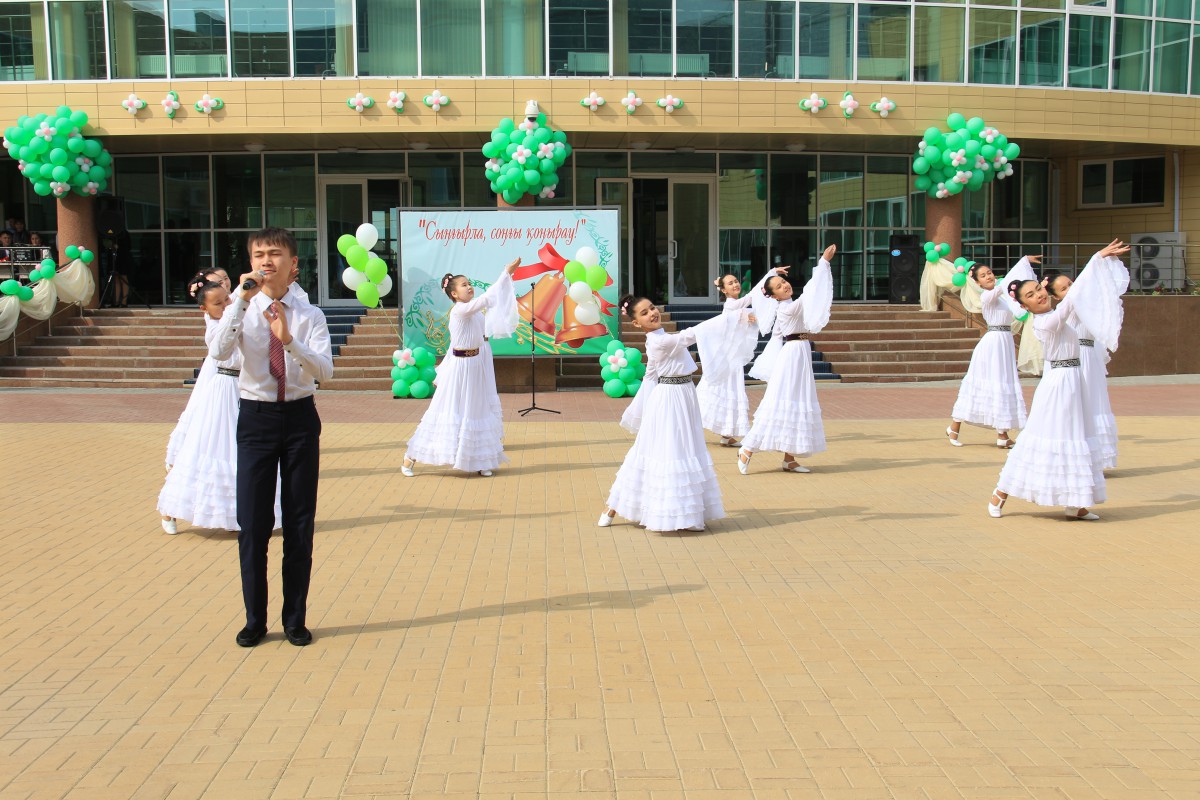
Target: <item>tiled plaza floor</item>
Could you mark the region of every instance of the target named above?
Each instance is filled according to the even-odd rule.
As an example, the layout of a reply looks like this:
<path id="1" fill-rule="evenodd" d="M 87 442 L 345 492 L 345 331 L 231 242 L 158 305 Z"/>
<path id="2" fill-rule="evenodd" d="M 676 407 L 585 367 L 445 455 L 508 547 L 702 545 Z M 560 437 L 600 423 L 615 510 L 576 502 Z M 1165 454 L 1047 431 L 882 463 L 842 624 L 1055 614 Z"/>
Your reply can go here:
<path id="1" fill-rule="evenodd" d="M 623 523 L 599 530 L 594 523 L 630 438 L 615 422 L 621 406 L 595 393 L 538 395 L 539 404 L 564 412 L 516 417 L 528 396 L 504 396 L 510 464 L 490 480 L 424 468 L 411 480 L 398 475 L 404 445 L 425 403 L 332 392 L 317 398 L 325 422 L 318 527 L 309 617 L 315 644 L 294 649 L 275 624 L 265 643 L 248 651 L 233 644 L 242 613 L 234 535 L 185 528 L 175 538 L 161 534 L 154 509 L 167 436 L 187 394 L 0 391 L 0 798 L 695 798 L 1200 798 L 1200 385 L 1193 379 L 1113 382 L 1123 449 L 1098 523 L 1067 522 L 1058 511 L 1011 500 L 1003 519 L 989 519 L 984 506 L 1004 457 L 984 430 L 966 429 L 967 448 L 950 448 L 942 434 L 955 386 L 821 387 L 830 451 L 808 460 L 812 475 L 783 474 L 772 454 L 756 455 L 749 477 L 737 474 L 734 451 L 713 447 L 728 517 L 701 534 L 657 535 Z M 279 540 L 272 542 L 271 614 L 279 611 Z"/>

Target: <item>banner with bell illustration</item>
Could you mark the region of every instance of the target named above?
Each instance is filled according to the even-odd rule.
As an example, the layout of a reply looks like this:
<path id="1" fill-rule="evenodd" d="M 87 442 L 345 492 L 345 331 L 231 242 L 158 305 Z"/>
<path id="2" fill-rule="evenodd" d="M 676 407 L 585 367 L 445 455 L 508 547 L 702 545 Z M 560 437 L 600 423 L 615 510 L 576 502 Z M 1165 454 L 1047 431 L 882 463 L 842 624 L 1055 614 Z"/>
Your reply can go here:
<path id="1" fill-rule="evenodd" d="M 408 211 L 399 213 L 403 332 L 405 347 L 426 347 L 443 356 L 449 348 L 448 315 L 452 304 L 439 286 L 443 274 L 465 275 L 476 288 L 477 297 L 497 280 L 505 265 L 519 257 L 520 265 L 513 276 L 521 321 L 513 338 L 492 341 L 493 353 L 498 356 L 529 356 L 531 335 L 536 355 L 603 354 L 609 341 L 619 337 L 620 322 L 616 305 L 620 290 L 619 223 L 618 210 L 567 209 L 542 210 Z"/>

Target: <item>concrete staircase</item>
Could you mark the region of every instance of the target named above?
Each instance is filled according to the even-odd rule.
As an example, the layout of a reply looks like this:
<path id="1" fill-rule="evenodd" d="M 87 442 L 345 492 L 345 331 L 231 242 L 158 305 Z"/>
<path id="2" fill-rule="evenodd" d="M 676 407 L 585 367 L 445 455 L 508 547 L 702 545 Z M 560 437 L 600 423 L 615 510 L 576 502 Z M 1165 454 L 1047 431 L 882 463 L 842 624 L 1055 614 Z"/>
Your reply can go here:
<path id="1" fill-rule="evenodd" d="M 820 348 L 843 382 L 902 382 L 958 379 L 965 375 L 972 352 L 981 335 L 978 328 L 944 311 L 924 312 L 916 305 L 834 305 L 829 323 L 819 336 Z"/>
<path id="2" fill-rule="evenodd" d="M 399 348 L 398 313 L 395 308 L 375 308 L 362 313 L 363 309 L 356 309 L 356 321 L 344 330 L 345 337 L 339 352 L 335 353 L 333 379 L 321 384 L 321 391 L 338 390 L 377 391 L 390 393 L 393 381 L 390 376 L 392 365 L 392 354 Z"/>

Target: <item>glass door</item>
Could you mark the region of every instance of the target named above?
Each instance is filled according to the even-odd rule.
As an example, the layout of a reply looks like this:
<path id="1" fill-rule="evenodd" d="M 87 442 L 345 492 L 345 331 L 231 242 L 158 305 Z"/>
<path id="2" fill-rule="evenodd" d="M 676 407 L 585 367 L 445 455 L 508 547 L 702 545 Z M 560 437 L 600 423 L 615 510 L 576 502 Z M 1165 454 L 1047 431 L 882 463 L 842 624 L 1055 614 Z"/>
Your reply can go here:
<path id="1" fill-rule="evenodd" d="M 398 271 L 399 237 L 398 226 L 398 210 L 407 206 L 408 183 L 405 177 L 375 177 L 329 176 L 320 178 L 319 205 L 319 302 L 324 305 L 353 305 L 358 302 L 354 292 L 344 286 L 341 275 L 348 265 L 338 251 L 336 243 L 340 236 L 354 233 L 361 224 L 368 221 L 379 230 L 379 240 L 372 250 L 387 263 L 394 287 L 380 304 L 391 308 L 397 305 L 399 280 Z"/>
<path id="2" fill-rule="evenodd" d="M 716 178 L 671 178 L 668 241 L 668 302 L 680 304 L 705 304 L 714 302 L 717 258 L 716 182 Z"/>
<path id="3" fill-rule="evenodd" d="M 628 293 L 633 285 L 632 258 L 631 215 L 632 180 L 627 178 L 611 179 L 597 179 L 596 196 L 600 205 L 619 207 L 620 253 L 620 273 L 618 290 L 618 296 Z"/>

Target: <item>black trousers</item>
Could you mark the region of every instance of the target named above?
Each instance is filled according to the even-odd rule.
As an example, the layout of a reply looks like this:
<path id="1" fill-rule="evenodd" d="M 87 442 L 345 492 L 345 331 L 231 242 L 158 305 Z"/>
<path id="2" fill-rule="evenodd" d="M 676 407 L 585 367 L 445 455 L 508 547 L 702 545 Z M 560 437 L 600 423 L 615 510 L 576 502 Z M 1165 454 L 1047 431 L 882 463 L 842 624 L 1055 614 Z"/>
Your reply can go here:
<path id="1" fill-rule="evenodd" d="M 283 584 L 282 626 L 287 627 L 305 626 L 307 596 L 310 582 L 319 468 L 319 440 L 322 427 L 312 396 L 280 404 L 241 399 L 237 429 L 237 517 L 240 530 L 238 538 L 242 584 L 247 628 L 255 631 L 267 629 L 267 567 L 268 545 L 274 522 L 274 503 L 277 473 L 280 483 L 283 536 L 282 580 Z"/>

